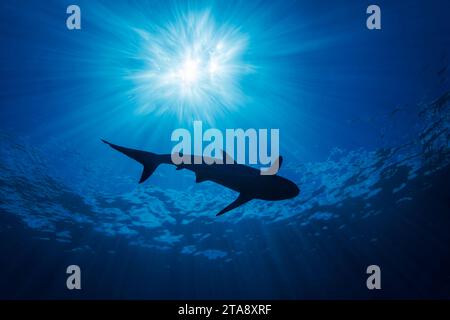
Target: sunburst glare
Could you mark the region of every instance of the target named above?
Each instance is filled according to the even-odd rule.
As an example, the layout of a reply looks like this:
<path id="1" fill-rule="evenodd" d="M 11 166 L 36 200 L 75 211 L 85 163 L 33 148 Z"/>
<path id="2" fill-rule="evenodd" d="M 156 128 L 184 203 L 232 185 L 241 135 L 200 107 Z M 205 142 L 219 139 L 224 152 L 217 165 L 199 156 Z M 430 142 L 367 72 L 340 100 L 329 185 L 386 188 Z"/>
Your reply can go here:
<path id="1" fill-rule="evenodd" d="M 240 87 L 240 81 L 242 76 L 252 71 L 252 66 L 244 61 L 243 54 L 247 45 L 247 37 L 235 27 L 228 25 L 217 26 L 209 12 L 191 13 L 179 15 L 172 21 L 151 31 L 138 30 L 143 40 L 143 49 L 142 58 L 145 62 L 143 68 L 135 73 L 132 77 L 136 84 L 136 93 L 141 104 L 139 112 L 148 113 L 175 113 L 179 119 L 185 119 L 200 118 L 211 123 L 216 115 L 236 108 L 243 103 L 244 97 Z"/>

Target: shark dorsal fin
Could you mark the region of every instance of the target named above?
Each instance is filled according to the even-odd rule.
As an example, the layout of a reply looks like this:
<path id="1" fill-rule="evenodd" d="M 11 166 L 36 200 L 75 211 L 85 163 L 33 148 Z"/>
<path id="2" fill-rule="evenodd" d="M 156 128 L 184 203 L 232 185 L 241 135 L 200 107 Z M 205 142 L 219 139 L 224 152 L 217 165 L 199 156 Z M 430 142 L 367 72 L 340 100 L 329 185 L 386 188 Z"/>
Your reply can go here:
<path id="1" fill-rule="evenodd" d="M 281 156 L 279 156 L 276 161 L 278 161 L 278 170 L 281 169 L 283 161 L 283 157 Z"/>
<path id="2" fill-rule="evenodd" d="M 227 153 L 223 150 L 222 151 L 222 160 L 224 164 L 234 164 L 236 163 L 234 159 Z"/>
<path id="3" fill-rule="evenodd" d="M 283 158 L 282 156 L 278 156 L 276 160 L 275 160 L 270 168 L 263 170 L 261 170 L 261 174 L 264 175 L 276 175 L 281 167 L 282 166 Z"/>

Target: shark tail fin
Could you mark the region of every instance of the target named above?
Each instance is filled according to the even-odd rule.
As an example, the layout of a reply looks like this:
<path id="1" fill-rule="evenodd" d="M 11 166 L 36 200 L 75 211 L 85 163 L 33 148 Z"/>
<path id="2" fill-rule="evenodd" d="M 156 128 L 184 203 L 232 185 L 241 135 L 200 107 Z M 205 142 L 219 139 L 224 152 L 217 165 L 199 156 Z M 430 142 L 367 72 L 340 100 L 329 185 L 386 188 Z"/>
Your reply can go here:
<path id="1" fill-rule="evenodd" d="M 143 165 L 143 171 L 139 181 L 139 183 L 142 183 L 150 177 L 159 165 L 163 162 L 160 155 L 154 153 L 133 149 L 120 146 L 113 144 L 105 140 L 101 139 L 104 143 L 116 150 L 135 160 Z"/>

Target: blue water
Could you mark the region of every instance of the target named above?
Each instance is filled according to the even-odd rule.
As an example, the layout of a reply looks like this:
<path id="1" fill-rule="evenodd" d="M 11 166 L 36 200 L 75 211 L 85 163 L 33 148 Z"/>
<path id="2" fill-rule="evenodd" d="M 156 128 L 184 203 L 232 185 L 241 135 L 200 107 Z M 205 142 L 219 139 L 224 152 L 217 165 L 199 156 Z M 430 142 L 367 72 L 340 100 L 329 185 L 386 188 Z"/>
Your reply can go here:
<path id="1" fill-rule="evenodd" d="M 2 1 L 0 5 L 0 298 L 125 298 L 184 299 L 207 298 L 272 299 L 357 298 L 450 298 L 450 171 L 449 132 L 450 102 L 449 67 L 450 29 L 447 16 L 450 11 L 449 1 L 377 1 L 382 11 L 382 30 L 366 29 L 366 1 L 139 1 L 77 1 L 82 13 L 82 30 L 69 31 L 65 26 L 67 1 L 44 1 Z M 211 182 L 196 184 L 193 173 L 162 165 L 146 183 L 138 185 L 141 166 L 99 142 L 101 137 L 118 144 L 167 154 L 171 150 L 170 133 L 177 128 L 192 128 L 192 120 L 203 120 L 205 128 L 280 128 L 280 149 L 285 161 L 279 174 L 298 183 L 302 193 L 294 199 L 277 202 L 253 201 L 218 218 L 214 215 L 237 196 L 234 192 Z M 165 87 L 158 76 L 160 62 L 177 51 L 177 39 L 190 42 L 195 31 L 201 39 L 225 38 L 233 53 L 229 73 L 212 89 L 200 92 L 199 98 L 184 100 Z M 77 263 L 82 269 L 82 291 L 66 290 L 66 266 Z M 366 268 L 373 263 L 382 269 L 382 290 L 369 291 L 366 287 Z M 188 27 L 189 23 L 205 22 L 198 29 Z"/>

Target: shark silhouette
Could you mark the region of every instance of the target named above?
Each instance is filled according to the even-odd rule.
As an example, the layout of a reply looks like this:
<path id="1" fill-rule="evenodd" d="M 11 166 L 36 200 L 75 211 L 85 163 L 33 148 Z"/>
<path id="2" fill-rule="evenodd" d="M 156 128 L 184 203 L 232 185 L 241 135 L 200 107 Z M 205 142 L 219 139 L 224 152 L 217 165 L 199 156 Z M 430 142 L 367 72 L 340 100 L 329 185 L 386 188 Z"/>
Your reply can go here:
<path id="1" fill-rule="evenodd" d="M 227 164 L 216 163 L 210 164 L 205 163 L 195 164 L 194 159 L 201 156 L 190 156 L 192 161 L 188 164 L 182 163 L 176 166 L 176 170 L 186 169 L 195 173 L 197 183 L 205 181 L 212 181 L 240 193 L 237 199 L 221 210 L 217 215 L 221 215 L 242 205 L 253 199 L 269 200 L 270 201 L 290 199 L 296 197 L 300 191 L 295 183 L 285 178 L 275 175 L 261 175 L 260 170 L 252 167 L 237 163 L 227 154 L 223 151 L 223 162 Z M 116 150 L 137 161 L 143 165 L 143 171 L 139 183 L 142 183 L 149 178 L 160 164 L 170 164 L 175 165 L 172 161 L 170 154 L 158 154 L 124 147 L 116 145 L 102 139 L 102 141 Z M 281 155 L 272 166 L 270 170 L 275 166 L 280 169 L 282 162 Z M 206 159 L 204 156 L 202 160 Z"/>

